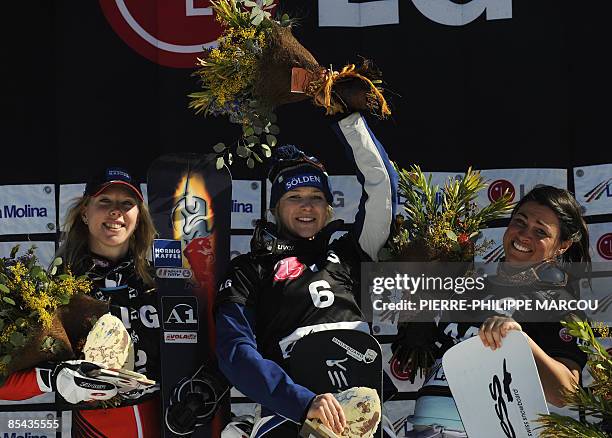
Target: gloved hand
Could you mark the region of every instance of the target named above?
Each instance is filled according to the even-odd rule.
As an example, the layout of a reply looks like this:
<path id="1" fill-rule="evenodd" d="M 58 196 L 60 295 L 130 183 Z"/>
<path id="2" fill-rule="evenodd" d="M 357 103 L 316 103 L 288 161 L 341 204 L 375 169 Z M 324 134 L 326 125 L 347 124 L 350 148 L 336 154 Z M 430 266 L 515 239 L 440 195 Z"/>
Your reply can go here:
<path id="1" fill-rule="evenodd" d="M 88 374 L 101 368 L 93 363 L 81 360 L 63 361 L 56 366 L 51 375 L 51 381 L 52 389 L 60 394 L 67 402 L 75 404 L 83 401 L 102 400 L 107 400 L 113 397 L 117 394 L 117 387 L 111 383 L 93 377 L 89 377 Z"/>

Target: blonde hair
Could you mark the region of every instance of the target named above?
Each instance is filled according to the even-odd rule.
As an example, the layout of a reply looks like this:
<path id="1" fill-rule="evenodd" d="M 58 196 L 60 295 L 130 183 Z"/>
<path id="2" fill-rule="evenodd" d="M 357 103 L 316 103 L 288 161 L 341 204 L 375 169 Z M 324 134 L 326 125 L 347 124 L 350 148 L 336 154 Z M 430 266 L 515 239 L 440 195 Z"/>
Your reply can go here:
<path id="1" fill-rule="evenodd" d="M 82 212 L 93 197 L 85 195 L 73 202 L 68 210 L 62 233 L 62 242 L 55 257 L 62 257 L 65 264 L 69 266 L 75 274 L 83 274 L 91 267 L 86 265 L 89 253 L 89 230 L 82 219 Z M 139 210 L 137 225 L 129 240 L 129 249 L 134 260 L 136 274 L 149 286 L 154 286 L 155 282 L 149 270 L 148 256 L 157 233 L 148 208 L 140 199 L 136 199 Z"/>

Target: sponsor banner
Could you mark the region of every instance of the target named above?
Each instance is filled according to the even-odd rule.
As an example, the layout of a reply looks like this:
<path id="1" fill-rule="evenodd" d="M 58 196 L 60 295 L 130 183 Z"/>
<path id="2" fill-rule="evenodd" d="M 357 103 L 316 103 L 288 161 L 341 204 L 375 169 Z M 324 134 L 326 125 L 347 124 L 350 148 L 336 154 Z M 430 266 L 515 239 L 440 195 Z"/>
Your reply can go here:
<path id="1" fill-rule="evenodd" d="M 153 243 L 152 255 L 153 259 L 153 263 L 156 268 L 162 267 L 175 268 L 182 268 L 183 266 L 182 244 L 180 240 L 166 239 L 155 239 Z"/>
<path id="2" fill-rule="evenodd" d="M 235 229 L 253 229 L 255 225 L 255 221 L 261 218 L 261 187 L 262 183 L 260 181 L 240 180 L 233 180 L 232 185 L 231 227 Z"/>
<path id="3" fill-rule="evenodd" d="M 86 184 L 84 183 L 80 183 L 78 184 L 62 184 L 59 189 L 59 219 L 60 229 L 63 229 L 66 219 L 66 215 L 69 209 L 78 199 L 82 197 Z"/>
<path id="4" fill-rule="evenodd" d="M 612 327 L 612 277 L 596 277 L 591 279 L 591 283 L 586 279 L 580 280 L 580 296 L 584 299 L 597 300 L 597 306 L 594 311 L 592 308 L 585 311 L 593 326 L 600 325 L 604 325 Z"/>
<path id="5" fill-rule="evenodd" d="M 141 183 L 140 186 L 141 191 L 144 199 L 144 203 L 148 206 L 148 187 L 146 183 Z"/>
<path id="6" fill-rule="evenodd" d="M 583 208 L 583 214 L 587 215 L 608 214 L 612 214 L 612 164 L 598 165 L 574 168 L 573 172 L 575 192 L 576 198 Z"/>
<path id="7" fill-rule="evenodd" d="M 506 227 L 500 227 L 496 228 L 491 228 L 483 229 L 481 235 L 477 240 L 476 245 L 486 245 L 475 257 L 475 261 L 477 268 L 477 273 L 481 275 L 486 274 L 491 275 L 496 273 L 498 263 L 504 255 L 503 243 L 503 237 Z"/>
<path id="8" fill-rule="evenodd" d="M 567 170 L 563 169 L 495 169 L 491 170 L 482 170 L 481 174 L 488 183 L 488 187 L 481 191 L 476 200 L 477 205 L 481 208 L 487 206 L 493 201 L 501 197 L 507 191 L 512 195 L 512 202 L 517 202 L 536 185 L 549 185 L 565 189 L 567 188 Z"/>
<path id="9" fill-rule="evenodd" d="M 0 235 L 17 234 L 54 233 L 56 229 L 55 184 L 37 184 L 35 185 L 14 185 L 0 186 Z"/>
<path id="10" fill-rule="evenodd" d="M 399 24 L 399 17 L 398 0 L 393 0 L 366 2 L 358 2 L 346 0 L 325 0 L 319 2 L 319 27 L 339 26 L 346 27 L 362 27 L 391 24 Z"/>
<path id="11" fill-rule="evenodd" d="M 402 370 L 397 360 L 392 360 L 391 344 L 381 344 L 381 346 L 383 357 L 383 369 L 392 381 L 398 392 L 416 392 L 423 384 L 424 380 L 424 376 L 420 376 L 418 372 L 413 383 L 408 378 L 408 373 Z M 409 415 L 406 411 L 403 415 Z M 411 408 L 410 413 L 413 412 Z"/>
<path id="12" fill-rule="evenodd" d="M 395 335 L 398 333 L 397 324 L 399 320 L 400 313 L 398 312 L 388 310 L 384 310 L 379 312 L 373 312 L 372 331 L 373 335 Z M 401 291 L 397 290 L 390 290 L 387 298 L 389 302 L 398 303 L 401 301 L 403 295 Z M 373 300 L 376 298 L 376 294 L 370 293 L 370 295 L 372 302 L 371 306 L 374 306 Z"/>
<path id="13" fill-rule="evenodd" d="M 186 343 L 193 344 L 197 343 L 197 332 L 168 332 L 164 331 L 164 343 Z"/>
<path id="14" fill-rule="evenodd" d="M 251 236 L 243 235 L 232 235 L 230 245 L 230 258 L 232 259 L 237 256 L 241 254 L 247 254 L 250 250 L 250 244 Z"/>
<path id="15" fill-rule="evenodd" d="M 330 238 L 330 243 L 338 239 L 342 236 L 348 232 L 346 231 L 337 231 L 333 233 Z"/>
<path id="16" fill-rule="evenodd" d="M 333 202 L 332 206 L 334 210 L 334 214 L 333 219 L 341 219 L 347 223 L 353 223 L 358 209 L 362 191 L 361 187 L 355 175 L 337 175 L 335 176 L 330 176 L 329 180 L 332 191 L 333 198 Z"/>
<path id="17" fill-rule="evenodd" d="M 393 428 L 395 435 L 389 434 L 389 436 L 394 436 L 398 438 L 405 438 L 410 430 L 411 431 L 413 427 L 409 422 L 407 417 L 413 414 L 415 405 L 415 400 L 392 400 L 384 402 L 384 414 L 390 422 Z M 383 428 L 388 427 L 387 423 L 382 425 Z"/>
<path id="18" fill-rule="evenodd" d="M 0 257 L 8 257 L 12 249 L 15 245 L 20 245 L 20 247 L 17 256 L 23 255 L 27 250 L 33 246 L 36 246 L 35 254 L 38 259 L 41 266 L 49 266 L 54 258 L 55 250 L 55 242 L 51 241 L 24 241 L 18 242 L 14 241 L 12 242 L 0 242 Z"/>
<path id="19" fill-rule="evenodd" d="M 590 252 L 593 263 L 593 270 L 608 270 L 612 271 L 612 223 L 588 224 L 590 243 L 591 247 Z"/>
<path id="20" fill-rule="evenodd" d="M 431 185 L 437 185 L 439 189 L 438 191 L 441 197 L 441 190 L 444 186 L 449 180 L 458 179 L 463 177 L 464 173 L 460 172 L 424 172 L 427 178 L 431 177 Z M 403 205 L 406 199 L 398 193 L 398 198 L 396 204 L 396 213 L 403 214 L 405 215 Z"/>

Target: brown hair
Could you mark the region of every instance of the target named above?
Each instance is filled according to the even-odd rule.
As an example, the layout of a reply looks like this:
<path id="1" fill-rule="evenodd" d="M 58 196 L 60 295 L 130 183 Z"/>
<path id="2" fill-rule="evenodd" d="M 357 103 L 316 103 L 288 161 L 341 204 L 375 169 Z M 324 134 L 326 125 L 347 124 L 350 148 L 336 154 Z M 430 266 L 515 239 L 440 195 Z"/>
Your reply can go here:
<path id="1" fill-rule="evenodd" d="M 74 274 L 83 274 L 91 267 L 86 265 L 89 252 L 89 230 L 82 219 L 82 212 L 93 197 L 85 195 L 73 202 L 67 213 L 62 234 L 62 243 L 56 254 L 57 257 L 62 257 L 66 265 L 70 266 Z M 149 264 L 147 258 L 157 233 L 147 206 L 139 199 L 135 197 L 139 210 L 137 226 L 129 240 L 129 249 L 133 257 L 136 272 L 147 286 L 154 286 L 154 280 L 149 270 Z"/>

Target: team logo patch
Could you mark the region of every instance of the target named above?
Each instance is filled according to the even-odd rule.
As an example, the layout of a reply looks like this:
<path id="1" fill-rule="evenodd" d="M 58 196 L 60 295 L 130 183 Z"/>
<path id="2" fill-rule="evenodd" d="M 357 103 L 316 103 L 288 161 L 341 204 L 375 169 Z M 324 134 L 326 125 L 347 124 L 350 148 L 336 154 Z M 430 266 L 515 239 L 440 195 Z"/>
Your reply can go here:
<path id="1" fill-rule="evenodd" d="M 562 341 L 566 342 L 570 342 L 573 340 L 573 336 L 571 336 L 568 332 L 567 328 L 563 327 L 559 332 L 559 336 Z"/>
<path id="2" fill-rule="evenodd" d="M 300 262 L 296 257 L 288 257 L 277 262 L 274 268 L 274 281 L 283 281 L 289 279 L 293 280 L 299 277 L 303 273 L 305 269 L 305 265 Z"/>

